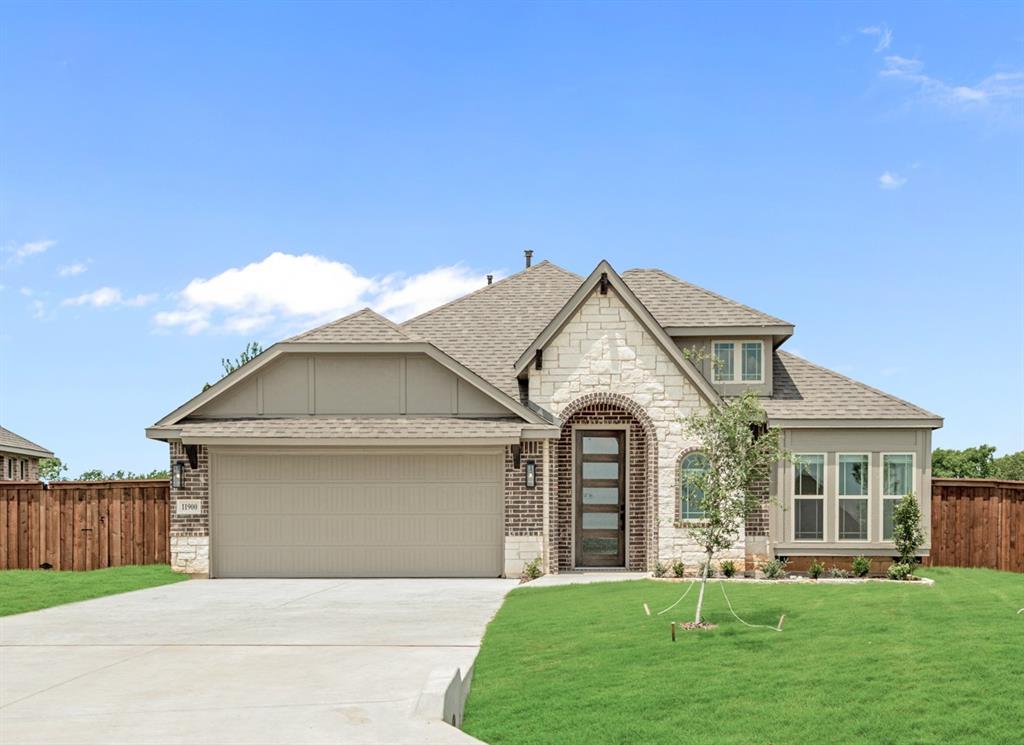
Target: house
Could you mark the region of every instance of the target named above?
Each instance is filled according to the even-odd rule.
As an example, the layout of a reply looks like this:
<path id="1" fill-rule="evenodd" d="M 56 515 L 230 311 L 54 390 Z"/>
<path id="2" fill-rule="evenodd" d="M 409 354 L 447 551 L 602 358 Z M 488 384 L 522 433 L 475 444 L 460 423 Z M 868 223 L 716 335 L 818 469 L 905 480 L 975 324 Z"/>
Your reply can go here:
<path id="1" fill-rule="evenodd" d="M 1 426 L 0 427 L 0 481 L 36 481 L 39 477 L 39 459 L 55 457 L 52 452 Z"/>
<path id="2" fill-rule="evenodd" d="M 698 500 L 678 478 L 683 469 L 702 467 L 699 444 L 685 433 L 680 418 L 747 390 L 755 390 L 797 462 L 780 464 L 763 482 L 764 509 L 752 517 L 732 548 L 721 554 L 751 568 L 769 556 L 891 556 L 891 506 L 906 493 L 929 495 L 931 432 L 943 423 L 937 415 L 784 351 L 794 325 L 651 268 L 618 272 L 603 260 L 586 279 L 546 261 L 526 269 L 398 325 L 366 309 L 280 342 L 148 428 L 147 437 L 169 442 L 172 473 L 171 539 L 174 568 L 221 577 L 514 576 L 538 556 L 549 573 L 596 566 L 642 570 L 679 558 L 694 567 L 700 556 L 687 528 L 701 518 Z M 921 498 L 927 530 L 930 500 Z"/>

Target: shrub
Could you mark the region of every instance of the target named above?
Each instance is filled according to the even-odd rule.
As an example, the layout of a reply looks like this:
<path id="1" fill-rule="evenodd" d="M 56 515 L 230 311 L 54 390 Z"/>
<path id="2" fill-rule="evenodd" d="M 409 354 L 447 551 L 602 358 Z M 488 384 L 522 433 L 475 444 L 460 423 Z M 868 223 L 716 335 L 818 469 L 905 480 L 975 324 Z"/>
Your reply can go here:
<path id="1" fill-rule="evenodd" d="M 905 562 L 894 562 L 887 570 L 887 577 L 892 580 L 897 580 L 901 581 L 906 580 L 911 576 L 914 567 L 910 564 Z"/>
<path id="2" fill-rule="evenodd" d="M 862 555 L 854 558 L 851 563 L 853 574 L 857 577 L 865 577 L 869 574 L 871 567 L 871 560 Z"/>
<path id="3" fill-rule="evenodd" d="M 534 580 L 543 575 L 542 562 L 542 557 L 538 556 L 525 565 L 523 571 L 522 576 L 528 580 Z"/>
<path id="4" fill-rule="evenodd" d="M 663 577 L 667 574 L 668 568 L 660 561 L 655 564 L 654 573 L 653 571 L 654 576 L 659 578 Z"/>
<path id="5" fill-rule="evenodd" d="M 782 559 L 776 558 L 763 562 L 761 569 L 766 579 L 774 580 L 783 576 L 788 562 Z"/>
<path id="6" fill-rule="evenodd" d="M 715 567 L 708 562 L 700 562 L 698 572 L 698 577 L 704 577 L 705 564 L 707 567 L 707 577 L 711 578 L 715 577 L 716 573 Z"/>
<path id="7" fill-rule="evenodd" d="M 824 565 L 816 559 L 811 561 L 808 570 L 808 575 L 813 579 L 817 579 L 824 573 L 825 569 Z"/>
<path id="8" fill-rule="evenodd" d="M 726 560 L 721 563 L 720 568 L 722 573 L 724 577 L 729 578 L 733 577 L 735 575 L 736 571 L 735 563 L 731 560 Z"/>
<path id="9" fill-rule="evenodd" d="M 684 577 L 685 564 L 680 560 L 678 560 L 673 563 L 671 568 L 673 576 L 680 578 Z"/>
<path id="10" fill-rule="evenodd" d="M 844 579 L 851 578 L 852 574 L 849 570 L 842 569 L 834 565 L 828 570 L 829 578 Z"/>
<path id="11" fill-rule="evenodd" d="M 893 540 L 900 555 L 900 563 L 912 566 L 918 562 L 916 554 L 918 550 L 924 542 L 924 536 L 920 525 L 921 521 L 921 508 L 912 492 L 904 496 L 893 508 Z"/>

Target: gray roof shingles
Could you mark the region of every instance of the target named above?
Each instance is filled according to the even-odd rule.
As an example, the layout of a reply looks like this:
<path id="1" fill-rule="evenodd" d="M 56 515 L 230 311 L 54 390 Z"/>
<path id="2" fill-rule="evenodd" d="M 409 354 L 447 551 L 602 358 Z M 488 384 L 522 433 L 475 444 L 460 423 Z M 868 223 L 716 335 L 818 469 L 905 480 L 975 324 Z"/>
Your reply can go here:
<path id="1" fill-rule="evenodd" d="M 4 448 L 16 448 L 20 450 L 31 451 L 36 451 L 39 457 L 51 457 L 55 454 L 45 448 L 1 426 L 0 427 L 0 450 L 4 450 Z"/>
<path id="2" fill-rule="evenodd" d="M 290 338 L 287 342 L 300 342 L 305 343 L 314 342 L 359 343 L 404 342 L 417 341 L 417 339 L 402 330 L 398 325 L 369 308 L 364 308 L 351 314 Z"/>

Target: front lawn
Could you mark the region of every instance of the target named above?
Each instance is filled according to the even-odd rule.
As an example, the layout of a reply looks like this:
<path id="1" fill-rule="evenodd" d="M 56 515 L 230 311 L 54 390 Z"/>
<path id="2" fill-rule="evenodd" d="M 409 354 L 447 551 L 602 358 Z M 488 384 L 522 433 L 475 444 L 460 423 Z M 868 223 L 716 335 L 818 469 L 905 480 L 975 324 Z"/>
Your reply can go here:
<path id="1" fill-rule="evenodd" d="M 0 616 L 36 610 L 62 604 L 162 585 L 185 580 L 187 576 L 172 571 L 168 565 L 148 565 L 144 566 L 128 566 L 80 572 L 67 571 L 63 572 L 39 570 L 12 570 L 0 571 Z"/>
<path id="2" fill-rule="evenodd" d="M 669 620 L 691 621 L 698 588 L 664 617 L 652 615 L 677 599 L 687 585 L 649 581 L 516 589 L 488 627 L 477 662 L 463 728 L 487 743 L 718 743 L 787 745 L 791 743 L 1020 743 L 1024 716 L 1024 616 L 1024 575 L 977 569 L 926 568 L 918 572 L 937 581 L 933 587 L 878 583 L 851 585 L 725 584 L 736 612 L 748 622 L 774 625 L 785 614 L 784 632 L 746 628 L 730 616 L 718 583 L 709 583 L 705 617 L 720 627 L 714 631 L 680 632 L 677 643 L 670 642 Z M 651 618 L 642 611 L 644 601 L 653 609 Z"/>

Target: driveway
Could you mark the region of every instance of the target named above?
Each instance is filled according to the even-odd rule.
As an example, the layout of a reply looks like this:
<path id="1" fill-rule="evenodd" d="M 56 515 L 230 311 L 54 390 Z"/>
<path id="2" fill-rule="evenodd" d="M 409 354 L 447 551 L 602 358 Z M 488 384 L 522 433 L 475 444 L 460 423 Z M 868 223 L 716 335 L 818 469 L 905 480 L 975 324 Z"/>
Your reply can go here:
<path id="1" fill-rule="evenodd" d="M 427 678 L 466 670 L 476 656 L 484 628 L 516 581 L 479 579 L 435 580 L 194 580 L 0 619 L 0 743 L 33 743 L 376 743 L 475 742 L 460 731 L 415 712 Z"/>

